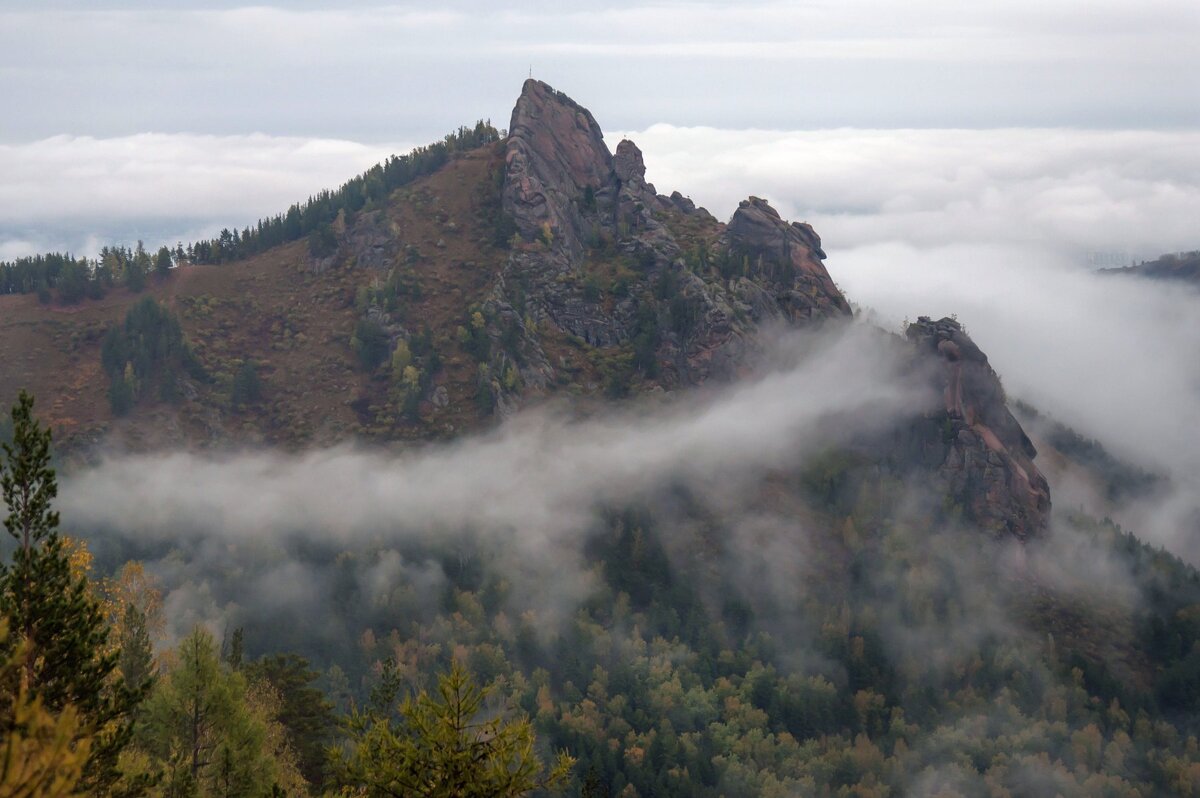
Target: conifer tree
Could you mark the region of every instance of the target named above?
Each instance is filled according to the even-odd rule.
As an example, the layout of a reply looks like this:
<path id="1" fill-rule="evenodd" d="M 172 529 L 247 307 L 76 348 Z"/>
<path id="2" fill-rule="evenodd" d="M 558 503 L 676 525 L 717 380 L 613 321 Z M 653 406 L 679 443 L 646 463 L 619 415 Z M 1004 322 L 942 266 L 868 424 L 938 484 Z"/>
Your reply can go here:
<path id="1" fill-rule="evenodd" d="M 308 660 L 294 654 L 265 656 L 248 667 L 250 678 L 266 683 L 278 693 L 281 702 L 277 720 L 282 724 L 297 755 L 299 769 L 306 780 L 318 789 L 324 782 L 326 760 L 325 751 L 337 726 L 332 705 L 314 684 L 320 673 L 310 669 Z"/>
<path id="2" fill-rule="evenodd" d="M 165 246 L 161 246 L 155 257 L 154 264 L 155 271 L 160 279 L 167 276 L 172 266 L 172 257 L 171 250 Z"/>
<path id="3" fill-rule="evenodd" d="M 125 606 L 124 621 L 120 630 L 118 667 L 127 684 L 143 684 L 149 682 L 153 675 L 153 655 L 152 644 L 145 612 L 133 604 Z"/>
<path id="4" fill-rule="evenodd" d="M 50 508 L 58 492 L 55 471 L 50 465 L 51 431 L 43 430 L 33 415 L 33 398 L 23 391 L 12 411 L 12 442 L 3 444 L 0 462 L 0 488 L 9 512 L 3 524 L 17 544 L 10 563 L 0 563 L 0 613 L 7 622 L 11 633 L 0 645 L 0 657 L 12 657 L 19 651 L 18 684 L 50 712 L 60 712 L 71 706 L 80 719 L 78 736 L 95 736 L 83 773 L 82 787 L 91 795 L 110 795 L 118 779 L 117 758 L 130 739 L 133 711 L 142 694 L 142 685 L 129 686 L 117 671 L 117 651 L 106 653 L 109 630 L 98 602 L 93 597 L 85 576 L 73 574 L 68 553 L 58 532 L 59 514 Z M 1 699 L 10 708 L 18 694 L 6 689 Z M 12 724 L 12 712 L 4 713 L 5 722 Z"/>
<path id="5" fill-rule="evenodd" d="M 304 783 L 299 777 L 289 778 L 294 767 L 286 753 L 272 748 L 274 718 L 255 708 L 245 676 L 222 664 L 216 643 L 207 631 L 199 626 L 179 645 L 177 664 L 163 674 L 146 704 L 143 744 L 154 759 L 168 763 L 165 788 L 168 795 L 235 796 L 242 798 L 268 798 L 281 782 Z"/>
<path id="6" fill-rule="evenodd" d="M 561 752 L 548 773 L 534 752 L 534 732 L 528 717 L 480 719 L 490 688 L 480 688 L 456 660 L 449 672 L 439 677 L 436 697 L 422 692 L 414 699 L 406 700 L 400 707 L 401 724 L 379 712 L 354 714 L 349 722 L 351 745 L 349 752 L 335 752 L 335 762 L 342 783 L 356 794 L 380 798 L 400 795 L 429 798 L 515 798 L 540 790 L 553 790 L 563 784 L 576 760 Z"/>

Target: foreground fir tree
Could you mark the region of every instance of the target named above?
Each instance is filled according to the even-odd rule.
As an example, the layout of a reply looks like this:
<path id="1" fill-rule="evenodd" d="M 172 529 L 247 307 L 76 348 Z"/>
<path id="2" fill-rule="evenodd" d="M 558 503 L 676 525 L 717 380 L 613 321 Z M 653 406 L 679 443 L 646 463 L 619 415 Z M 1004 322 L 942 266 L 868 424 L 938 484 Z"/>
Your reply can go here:
<path id="1" fill-rule="evenodd" d="M 85 576 L 74 573 L 69 553 L 58 530 L 59 514 L 51 509 L 57 493 L 56 473 L 50 466 L 50 434 L 33 416 L 33 398 L 23 391 L 12 411 L 12 441 L 1 446 L 0 485 L 8 511 L 3 526 L 17 543 L 11 561 L 0 564 L 0 612 L 11 630 L 0 646 L 0 658 L 18 657 L 16 685 L 5 685 L 0 713 L 6 735 L 20 731 L 16 710 L 24 691 L 48 711 L 78 713 L 72 746 L 86 737 L 92 740 L 82 772 L 81 790 L 89 795 L 104 796 L 138 791 L 138 785 L 119 785 L 118 758 L 131 739 L 133 712 L 145 690 L 144 684 L 130 684 L 117 672 L 118 652 L 109 648 L 109 627 Z"/>
<path id="2" fill-rule="evenodd" d="M 382 711 L 353 714 L 348 724 L 351 739 L 349 752 L 334 750 L 334 765 L 345 788 L 343 795 L 363 795 L 379 798 L 410 796 L 417 798 L 510 798 L 527 795 L 535 790 L 552 790 L 565 783 L 575 759 L 560 752 L 548 773 L 534 752 L 534 731 L 527 717 L 480 719 L 490 690 L 478 686 L 456 660 L 448 674 L 440 675 L 436 697 L 424 692 L 400 705 L 400 722 L 395 722 Z"/>
<path id="3" fill-rule="evenodd" d="M 296 769 L 295 755 L 288 744 L 286 731 L 275 719 L 280 712 L 278 696 L 265 685 L 249 682 L 244 674 L 222 663 L 213 635 L 199 626 L 182 642 L 174 655 L 178 661 L 161 675 L 144 707 L 144 723 L 140 730 L 141 744 L 154 762 L 165 763 L 164 795 L 197 798 L 236 797 L 241 798 L 270 798 L 275 795 L 306 795 L 309 787 Z"/>

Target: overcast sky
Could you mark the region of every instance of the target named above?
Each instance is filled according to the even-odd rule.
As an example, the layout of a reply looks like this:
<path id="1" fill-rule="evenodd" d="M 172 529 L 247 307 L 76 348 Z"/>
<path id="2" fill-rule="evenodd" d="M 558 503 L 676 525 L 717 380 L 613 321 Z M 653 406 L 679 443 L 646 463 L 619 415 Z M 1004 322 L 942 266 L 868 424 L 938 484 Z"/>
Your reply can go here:
<path id="1" fill-rule="evenodd" d="M 321 136 L 379 143 L 428 138 L 483 115 L 504 124 L 521 81 L 529 71 L 585 102 L 608 128 L 639 129 L 657 122 L 739 128 L 1076 126 L 1116 128 L 1193 127 L 1199 122 L 1200 5 L 1193 0 L 1008 0 L 998 3 L 965 3 L 960 0 L 824 0 L 784 3 L 527 2 L 518 4 L 453 0 L 436 3 L 307 2 L 266 5 L 172 1 L 5 2 L 0 13 L 0 93 L 6 106 L 0 137 L 9 143 L 60 134 L 124 135 L 146 131 Z"/>

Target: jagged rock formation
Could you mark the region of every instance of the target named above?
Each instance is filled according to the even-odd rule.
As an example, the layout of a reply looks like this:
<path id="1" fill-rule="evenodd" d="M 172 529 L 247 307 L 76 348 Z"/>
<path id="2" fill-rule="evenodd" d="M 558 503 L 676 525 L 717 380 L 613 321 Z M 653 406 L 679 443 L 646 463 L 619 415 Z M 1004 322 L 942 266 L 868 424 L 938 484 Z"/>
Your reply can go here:
<path id="1" fill-rule="evenodd" d="M 610 182 L 613 158 L 603 143 L 603 134 L 591 113 L 560 92 L 539 81 L 527 80 L 513 111 L 506 148 L 506 177 L 503 189 L 504 208 L 511 215 L 524 238 L 534 241 L 547 230 L 558 236 L 559 246 L 579 255 L 587 229 L 577 204 L 588 188 L 597 193 Z"/>
<path id="2" fill-rule="evenodd" d="M 742 257 L 747 274 L 767 276 L 778 287 L 775 299 L 790 321 L 803 322 L 818 318 L 850 314 L 849 306 L 820 261 L 827 257 L 821 247 L 820 239 L 809 224 L 803 223 L 786 223 L 766 201 L 755 196 L 740 203 L 726 229 L 726 240 L 733 257 Z"/>
<path id="3" fill-rule="evenodd" d="M 529 80 L 516 103 L 507 141 L 503 204 L 520 235 L 493 296 L 489 317 L 498 320 L 491 335 L 517 330 L 508 351 L 500 347 L 490 367 L 494 375 L 519 367 L 525 388 L 541 389 L 553 383 L 556 370 L 542 349 L 535 327 L 546 321 L 599 350 L 634 346 L 643 375 L 666 387 L 734 376 L 756 352 L 758 326 L 775 320 L 802 326 L 851 317 L 850 306 L 825 269 L 821 240 L 809 224 L 787 222 L 762 198 L 743 200 L 727 225 L 720 223 L 677 192 L 667 197 L 646 181 L 642 152 L 626 139 L 611 154 L 591 113 L 544 83 Z M 918 361 L 934 360 L 933 378 L 945 400 L 898 434 L 892 443 L 868 447 L 933 487 L 937 496 L 966 519 L 996 533 L 1024 539 L 1040 534 L 1046 526 L 1050 503 L 1047 482 L 1032 462 L 1036 450 L 1007 408 L 1000 383 L 984 355 L 955 321 L 922 319 L 907 330 Z M 624 292 L 597 291 L 597 279 L 623 269 L 630 278 Z M 506 391 L 497 379 L 493 385 L 502 412 L 517 408 L 521 392 Z M 696 242 L 680 239 L 686 229 L 705 231 L 707 249 L 696 256 Z"/>
<path id="4" fill-rule="evenodd" d="M 823 267 L 819 240 L 807 225 L 787 225 L 764 200 L 753 198 L 741 207 L 728 229 L 681 195 L 661 196 L 646 180 L 642 153 L 632 141 L 622 141 L 611 154 L 591 113 L 540 81 L 528 80 L 514 108 L 506 148 L 506 170 L 501 203 L 521 236 L 493 299 L 492 315 L 519 329 L 523 384 L 542 387 L 554 378 L 553 369 L 529 327 L 547 321 L 598 349 L 634 345 L 638 369 L 666 387 L 734 376 L 754 351 L 753 327 L 774 318 L 804 324 L 849 316 L 849 306 Z M 672 223 L 687 219 L 707 229 L 714 244 L 688 263 L 686 248 L 672 231 Z M 516 397 L 507 396 L 504 406 L 513 407 Z M 513 364 L 494 363 L 493 372 Z"/>
<path id="5" fill-rule="evenodd" d="M 985 354 L 977 347 L 956 320 L 944 318 L 936 322 L 921 316 L 916 323 L 910 324 L 905 334 L 923 356 L 936 358 L 940 367 L 935 373 L 942 397 L 941 406 L 930 412 L 925 420 L 937 422 L 925 426 L 921 457 L 931 467 L 941 496 L 957 497 L 965 517 L 998 535 L 1007 533 L 1024 540 L 1043 532 L 1051 509 L 1048 483 L 1032 461 L 1038 452 L 1008 408 L 1003 389 Z"/>
<path id="6" fill-rule="evenodd" d="M 665 387 L 733 376 L 755 354 L 758 325 L 777 320 L 801 326 L 850 317 L 850 307 L 826 270 L 820 238 L 808 224 L 785 222 L 765 200 L 753 196 L 742 202 L 726 226 L 677 193 L 663 197 L 646 180 L 642 152 L 626 139 L 611 154 L 591 113 L 541 82 L 527 81 L 515 107 L 507 142 L 503 205 L 521 235 L 494 295 L 490 316 L 502 320 L 492 335 L 519 328 L 512 354 L 500 350 L 491 366 L 494 374 L 519 366 L 526 388 L 549 386 L 556 376 L 533 328 L 546 320 L 598 350 L 635 346 L 643 373 Z M 1031 460 L 1037 452 L 1007 408 L 1001 386 L 983 354 L 953 320 L 921 320 L 907 331 L 919 360 L 936 359 L 934 374 L 946 402 L 912 423 L 901 451 L 875 451 L 918 471 L 964 516 L 990 530 L 1024 539 L 1041 533 L 1049 513 L 1049 487 Z M 611 274 L 614 267 L 629 273 L 629 284 L 622 293 L 596 290 L 598 276 Z M 707 231 L 707 250 L 696 257 L 680 237 L 687 228 Z M 494 383 L 502 410 L 516 409 L 521 396 Z"/>

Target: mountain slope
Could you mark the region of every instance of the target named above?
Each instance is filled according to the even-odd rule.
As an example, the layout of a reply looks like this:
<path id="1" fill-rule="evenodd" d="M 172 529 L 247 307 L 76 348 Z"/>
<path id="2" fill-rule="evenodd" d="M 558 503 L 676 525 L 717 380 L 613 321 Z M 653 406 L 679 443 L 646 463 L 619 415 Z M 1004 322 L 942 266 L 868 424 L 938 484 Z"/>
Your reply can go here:
<path id="1" fill-rule="evenodd" d="M 105 406 L 107 383 L 123 379 L 96 368 L 102 336 L 135 297 L 121 292 L 75 306 L 40 308 L 30 296 L 0 298 L 11 309 L 0 323 L 0 346 L 11 367 L 0 379 L 0 396 L 24 387 L 54 398 L 48 415 L 69 448 L 100 442 L 138 449 L 262 442 L 293 447 L 352 439 L 397 440 L 451 436 L 550 396 L 609 397 L 731 380 L 754 369 L 764 342 L 763 331 L 778 326 L 803 329 L 850 322 L 850 307 L 826 270 L 820 239 L 809 225 L 784 222 L 765 200 L 750 197 L 725 225 L 677 194 L 660 196 L 646 181 L 641 152 L 625 140 L 611 153 L 589 111 L 541 82 L 529 80 L 517 101 L 506 140 L 454 155 L 443 166 L 349 215 L 343 209 L 328 227 L 329 245 L 284 244 L 248 259 L 215 266 L 186 265 L 150 282 L 148 293 L 176 312 L 207 378 L 178 374 L 173 403 L 142 395 L 128 418 L 115 418 Z M 1045 528 L 1049 491 L 1032 461 L 1034 450 L 1004 405 L 1003 394 L 981 351 L 950 321 L 910 327 L 916 358 L 942 371 L 947 401 L 919 409 L 901 445 L 876 443 L 870 456 L 891 461 L 899 471 L 931 470 L 946 505 L 959 507 L 986 528 L 1026 538 Z M 249 401 L 234 383 L 248 368 L 262 387 Z"/>

